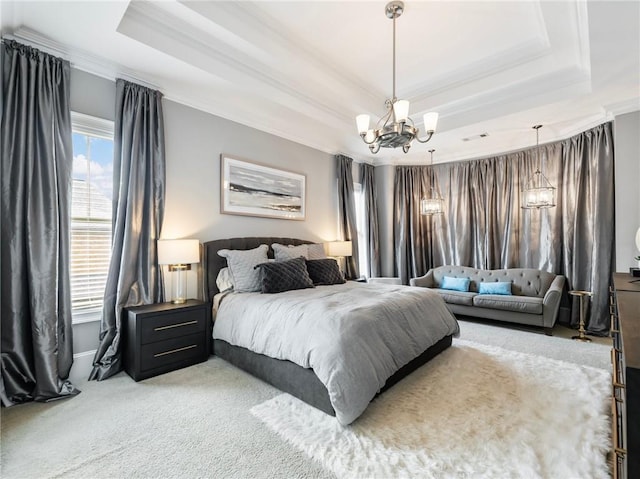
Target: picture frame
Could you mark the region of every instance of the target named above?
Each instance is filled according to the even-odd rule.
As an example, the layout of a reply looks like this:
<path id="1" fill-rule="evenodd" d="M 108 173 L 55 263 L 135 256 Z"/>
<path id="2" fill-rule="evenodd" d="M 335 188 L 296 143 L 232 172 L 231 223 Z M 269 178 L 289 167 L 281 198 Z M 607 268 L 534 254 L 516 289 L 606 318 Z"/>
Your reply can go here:
<path id="1" fill-rule="evenodd" d="M 221 213 L 226 214 L 240 215 L 293 220 L 304 220 L 306 216 L 306 175 L 276 168 L 238 158 L 231 155 L 221 154 Z"/>

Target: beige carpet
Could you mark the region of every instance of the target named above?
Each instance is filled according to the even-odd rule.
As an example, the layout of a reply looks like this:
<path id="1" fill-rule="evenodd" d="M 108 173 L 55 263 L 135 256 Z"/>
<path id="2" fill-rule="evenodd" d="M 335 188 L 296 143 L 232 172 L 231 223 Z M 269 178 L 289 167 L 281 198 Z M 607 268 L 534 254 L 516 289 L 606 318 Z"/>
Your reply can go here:
<path id="1" fill-rule="evenodd" d="M 83 392 L 75 398 L 47 404 L 33 403 L 1 410 L 1 452 L 0 475 L 3 479 L 63 477 L 68 478 L 125 478 L 136 477 L 171 478 L 218 477 L 231 478 L 328 478 L 334 475 L 282 439 L 249 412 L 251 408 L 281 394 L 275 389 L 236 369 L 218 358 L 212 358 L 205 363 L 136 383 L 123 373 L 106 381 L 77 384 Z M 521 350 L 594 367 L 609 368 L 609 346 L 577 343 L 558 337 L 547 337 L 542 334 L 461 321 L 462 338 L 515 350 Z"/>

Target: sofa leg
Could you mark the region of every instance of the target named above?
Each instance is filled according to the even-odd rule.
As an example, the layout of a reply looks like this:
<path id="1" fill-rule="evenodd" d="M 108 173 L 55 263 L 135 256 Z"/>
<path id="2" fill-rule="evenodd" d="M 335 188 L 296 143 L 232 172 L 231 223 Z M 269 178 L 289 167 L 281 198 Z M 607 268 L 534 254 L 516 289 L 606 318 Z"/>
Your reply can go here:
<path id="1" fill-rule="evenodd" d="M 549 336 L 553 336 L 552 328 L 545 327 L 544 330 L 545 335 Z"/>

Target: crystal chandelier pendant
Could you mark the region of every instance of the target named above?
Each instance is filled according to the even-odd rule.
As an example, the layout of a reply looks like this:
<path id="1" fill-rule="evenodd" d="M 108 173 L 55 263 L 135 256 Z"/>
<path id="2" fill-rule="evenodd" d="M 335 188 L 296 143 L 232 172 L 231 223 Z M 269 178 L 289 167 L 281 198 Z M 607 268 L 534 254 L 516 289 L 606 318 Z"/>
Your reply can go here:
<path id="1" fill-rule="evenodd" d="M 420 214 L 429 216 L 436 215 L 444 213 L 444 200 L 437 190 L 438 189 L 430 186 L 430 192 L 429 197 L 423 198 L 420 203 Z M 433 163 L 433 155 L 434 149 L 430 149 L 429 152 L 431 156 L 430 165 L 434 164 Z"/>
<path id="2" fill-rule="evenodd" d="M 553 187 L 545 176 L 540 170 L 541 165 L 539 148 L 539 130 L 543 125 L 537 125 L 533 127 L 536 131 L 536 154 L 538 167 L 534 173 L 529 179 L 523 192 L 522 205 L 522 209 L 540 209 L 555 207 L 555 187 Z"/>

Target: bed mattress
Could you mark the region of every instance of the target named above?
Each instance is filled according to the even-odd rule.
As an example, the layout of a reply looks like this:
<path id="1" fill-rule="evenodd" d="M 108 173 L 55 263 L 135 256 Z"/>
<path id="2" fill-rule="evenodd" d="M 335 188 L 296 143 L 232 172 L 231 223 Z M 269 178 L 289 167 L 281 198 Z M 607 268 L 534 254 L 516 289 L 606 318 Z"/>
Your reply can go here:
<path id="1" fill-rule="evenodd" d="M 327 389 L 338 420 L 343 425 L 349 424 L 362 414 L 371 400 L 382 387 L 390 376 L 444 337 L 459 334 L 458 324 L 438 294 L 423 288 L 394 285 L 349 282 L 341 285 L 324 286 L 275 294 L 245 293 L 232 293 L 217 301 L 213 337 L 273 358 L 290 361 L 304 368 L 311 368 Z"/>

